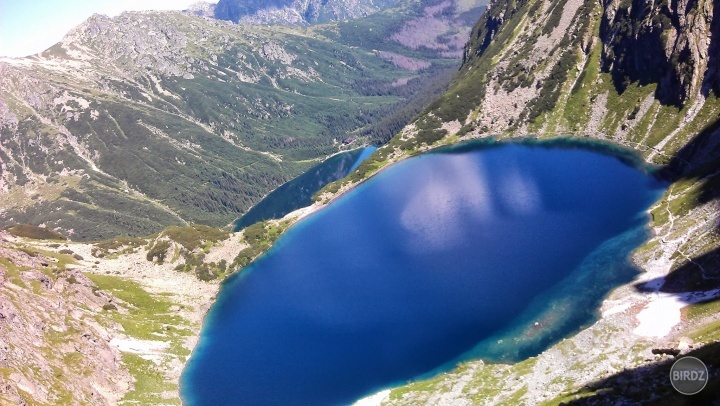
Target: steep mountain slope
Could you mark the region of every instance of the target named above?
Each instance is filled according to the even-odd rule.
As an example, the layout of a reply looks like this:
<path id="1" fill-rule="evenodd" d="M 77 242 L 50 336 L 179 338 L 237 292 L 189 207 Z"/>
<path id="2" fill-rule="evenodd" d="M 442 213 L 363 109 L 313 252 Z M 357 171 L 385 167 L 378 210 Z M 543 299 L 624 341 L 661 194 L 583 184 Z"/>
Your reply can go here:
<path id="1" fill-rule="evenodd" d="M 111 294 L 99 291 L 96 285 L 81 273 L 66 266 L 76 261 L 69 255 L 31 249 L 4 232 L 0 232 L 0 404 L 24 404 L 26 397 L 47 404 L 75 403 L 92 404 L 104 404 L 117 401 L 131 384 L 132 378 L 122 365 L 120 352 L 109 344 L 109 327 L 100 325 L 88 312 L 101 310 L 104 306 L 127 311 Z M 52 345 L 38 345 L 44 342 Z"/>
<path id="2" fill-rule="evenodd" d="M 215 9 L 215 18 L 243 23 L 300 25 L 342 20 L 367 16 L 396 4 L 399 0 L 382 0 L 370 2 L 359 0 L 225 0 L 220 0 Z"/>
<path id="3" fill-rule="evenodd" d="M 196 254 L 216 263 L 230 263 L 237 252 L 245 248 L 241 232 L 233 235 L 206 227 L 172 227 L 155 239 L 121 238 L 93 244 L 69 242 L 39 227 L 16 226 L 0 233 L 0 404 L 60 405 L 179 404 L 178 381 L 184 365 L 194 346 L 204 315 L 219 287 L 219 282 L 198 281 L 194 273 L 177 271 L 175 263 L 148 260 L 148 252 L 158 256 L 160 249 L 150 250 L 150 246 L 164 244 L 170 255 L 179 257 Z"/>
<path id="4" fill-rule="evenodd" d="M 656 400 L 683 401 L 667 382 L 668 362 L 649 350 L 668 347 L 686 353 L 693 342 L 709 363 L 717 361 L 719 335 L 720 219 L 720 59 L 720 21 L 716 2 L 711 1 L 563 0 L 494 1 L 473 30 L 465 52 L 463 65 L 450 90 L 345 180 L 325 187 L 315 198 L 323 203 L 389 164 L 432 148 L 472 138 L 579 138 L 633 148 L 646 162 L 658 165 L 660 175 L 673 182 L 664 197 L 651 209 L 653 236 L 631 259 L 644 271 L 635 283 L 615 290 L 603 304 L 600 321 L 535 357 L 515 365 L 487 365 L 480 361 L 464 363 L 454 372 L 393 390 L 384 398 L 386 404 L 495 403 L 520 404 L 557 403 L 597 395 L 599 404 L 648 400 L 649 392 L 632 388 L 653 388 Z M 643 333 L 640 327 L 649 318 L 678 319 L 671 332 L 657 335 Z M 719 393 L 718 381 L 705 390 L 710 399 Z"/>
<path id="5" fill-rule="evenodd" d="M 61 42 L 38 56 L 0 60 L 0 186 L 5 197 L 0 205 L 0 226 L 15 223 L 45 224 L 76 240 L 102 239 L 120 234 L 146 235 L 171 224 L 202 223 L 220 227 L 231 222 L 271 190 L 353 141 L 364 143 L 386 139 L 419 110 L 428 94 L 443 89 L 426 83 L 442 83 L 458 62 L 440 49 L 408 47 L 388 37 L 372 45 L 358 46 L 346 39 L 358 37 L 372 29 L 407 23 L 436 1 L 411 1 L 368 20 L 354 20 L 353 25 L 333 24 L 303 28 L 246 26 L 175 12 L 126 13 L 112 19 L 97 14 L 68 34 Z M 470 26 L 460 24 L 439 30 L 437 36 L 450 31 L 469 33 Z M 473 2 L 471 9 L 479 16 L 481 2 Z"/>

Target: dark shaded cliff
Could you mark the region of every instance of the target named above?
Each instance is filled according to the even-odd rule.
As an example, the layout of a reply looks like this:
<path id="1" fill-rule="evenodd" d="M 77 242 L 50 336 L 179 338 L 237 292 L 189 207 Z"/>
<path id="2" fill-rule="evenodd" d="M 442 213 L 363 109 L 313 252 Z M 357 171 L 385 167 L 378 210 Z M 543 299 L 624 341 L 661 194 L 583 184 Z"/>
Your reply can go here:
<path id="1" fill-rule="evenodd" d="M 717 70 L 716 60 L 707 62 L 713 55 L 709 44 L 720 35 L 712 6 L 710 2 L 664 0 L 656 2 L 634 0 L 630 1 L 605 1 L 605 10 L 600 28 L 600 36 L 603 42 L 603 70 L 611 72 L 616 86 L 621 93 L 632 81 L 644 85 L 655 82 L 658 86 L 656 96 L 661 102 L 681 106 L 700 87 L 706 90 L 717 85 L 717 75 L 707 73 Z"/>

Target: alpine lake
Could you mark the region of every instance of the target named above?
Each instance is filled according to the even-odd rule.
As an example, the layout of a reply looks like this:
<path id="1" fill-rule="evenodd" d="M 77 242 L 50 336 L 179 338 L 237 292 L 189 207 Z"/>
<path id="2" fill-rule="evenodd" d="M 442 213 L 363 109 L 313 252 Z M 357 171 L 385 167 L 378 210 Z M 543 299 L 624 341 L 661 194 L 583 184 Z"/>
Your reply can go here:
<path id="1" fill-rule="evenodd" d="M 266 254 L 225 281 L 216 302 L 206 316 L 200 340 L 181 378 L 182 400 L 189 405 L 344 405 L 383 389 L 444 372 L 469 359 L 483 359 L 489 362 L 515 362 L 531 357 L 595 321 L 600 303 L 611 290 L 634 279 L 638 271 L 629 261 L 630 254 L 648 238 L 648 208 L 661 196 L 668 184 L 660 180 L 632 154 L 602 145 L 567 141 L 507 143 L 476 141 L 423 154 L 392 165 L 291 227 Z"/>

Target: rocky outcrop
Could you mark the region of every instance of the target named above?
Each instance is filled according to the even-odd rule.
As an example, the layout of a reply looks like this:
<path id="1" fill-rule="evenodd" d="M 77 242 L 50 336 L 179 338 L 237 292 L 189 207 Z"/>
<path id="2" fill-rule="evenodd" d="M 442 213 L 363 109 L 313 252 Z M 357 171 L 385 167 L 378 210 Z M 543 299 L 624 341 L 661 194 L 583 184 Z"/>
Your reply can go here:
<path id="1" fill-rule="evenodd" d="M 712 1 L 668 0 L 659 1 L 637 0 L 626 2 L 615 0 L 606 0 L 599 36 L 603 42 L 603 69 L 612 73 L 616 87 L 622 92 L 632 81 L 643 85 L 657 83 L 656 97 L 660 102 L 681 106 L 702 88 L 706 90 L 714 85 L 715 78 L 708 70 L 717 70 L 716 61 L 710 61 L 712 55 L 710 51 L 711 42 L 720 35 L 715 21 L 715 32 L 712 31 L 714 8 Z"/>
<path id="2" fill-rule="evenodd" d="M 97 405 L 115 404 L 131 386 L 133 380 L 121 360 L 120 352 L 109 343 L 115 328 L 99 325 L 93 316 L 104 311 L 104 306 L 121 307 L 114 297 L 100 290 L 81 272 L 59 268 L 56 259 L 26 248 L 21 248 L 5 239 L 8 235 L 0 232 L 0 257 L 3 262 L 0 266 L 0 404 L 58 404 L 63 403 Z"/>
<path id="3" fill-rule="evenodd" d="M 204 227 L 196 227 L 194 235 L 191 229 L 168 229 L 167 233 L 181 239 L 182 243 L 172 242 L 178 250 L 167 256 L 163 264 L 154 263 L 147 258 L 153 255 L 153 239 L 122 238 L 90 244 L 74 243 L 63 240 L 36 240 L 0 231 L 0 404 L 58 405 L 177 404 L 179 397 L 179 379 L 186 360 L 196 344 L 203 318 L 219 289 L 219 281 L 199 281 L 201 276 L 195 266 L 207 272 L 218 272 L 218 263 L 229 264 L 245 246 L 242 233 L 231 234 Z M 221 270 L 225 277 L 229 267 L 222 265 Z"/>
<path id="4" fill-rule="evenodd" d="M 192 15 L 211 18 L 215 16 L 215 10 L 217 3 L 201 2 L 194 3 L 187 8 L 184 12 Z"/>
<path id="5" fill-rule="evenodd" d="M 720 68 L 718 55 L 720 32 L 717 8 L 713 1 L 631 1 L 607 0 L 601 3 L 579 0 L 558 0 L 549 2 L 528 1 L 494 2 L 475 27 L 465 50 L 464 63 L 455 84 L 444 98 L 437 102 L 434 113 L 446 121 L 458 120 L 464 126 L 463 133 L 481 136 L 485 134 L 532 135 L 575 134 L 609 140 L 641 151 L 651 162 L 665 164 L 689 141 L 703 129 L 713 124 L 710 120 L 719 104 L 710 96 L 717 95 Z"/>

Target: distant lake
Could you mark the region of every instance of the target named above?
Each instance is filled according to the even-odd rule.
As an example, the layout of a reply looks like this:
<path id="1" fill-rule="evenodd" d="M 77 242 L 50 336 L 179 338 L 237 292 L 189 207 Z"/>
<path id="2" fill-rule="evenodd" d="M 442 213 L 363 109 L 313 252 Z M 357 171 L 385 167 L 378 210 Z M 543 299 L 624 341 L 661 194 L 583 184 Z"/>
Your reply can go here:
<path id="1" fill-rule="evenodd" d="M 181 378 L 182 399 L 189 405 L 344 405 L 384 388 L 452 369 L 458 362 L 473 358 L 507 362 L 524 360 L 593 322 L 603 297 L 616 286 L 631 281 L 637 274 L 626 258 L 646 239 L 647 210 L 668 185 L 617 157 L 571 144 L 501 144 L 473 143 L 408 159 L 388 168 L 290 229 L 266 255 L 227 280 L 206 319 L 200 341 Z"/>
<path id="2" fill-rule="evenodd" d="M 327 159 L 296 178 L 280 186 L 255 205 L 244 215 L 235 222 L 233 231 L 238 231 L 257 222 L 270 219 L 278 219 L 295 210 L 312 204 L 312 196 L 328 184 L 343 178 L 359 166 L 361 162 L 371 155 L 377 148 L 373 146 L 369 146 L 337 154 Z"/>

